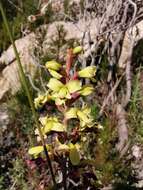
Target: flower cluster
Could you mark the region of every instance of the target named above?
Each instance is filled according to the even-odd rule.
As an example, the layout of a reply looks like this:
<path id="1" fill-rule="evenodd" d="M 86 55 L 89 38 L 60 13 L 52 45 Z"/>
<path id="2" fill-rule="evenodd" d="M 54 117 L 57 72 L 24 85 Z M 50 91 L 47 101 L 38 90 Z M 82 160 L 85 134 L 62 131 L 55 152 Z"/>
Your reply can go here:
<path id="1" fill-rule="evenodd" d="M 86 104 L 82 105 L 82 107 L 78 106 L 76 107 L 74 103 L 77 100 L 82 97 L 90 95 L 94 90 L 93 86 L 89 84 L 87 85 L 82 85 L 82 78 L 94 79 L 96 72 L 96 66 L 89 66 L 83 69 L 78 71 L 73 68 L 75 59 L 78 54 L 82 52 L 82 47 L 79 46 L 73 49 L 68 50 L 67 56 L 67 60 L 65 65 L 63 65 L 54 60 L 46 62 L 45 66 L 49 73 L 50 73 L 51 77 L 47 84 L 47 92 L 44 94 L 39 94 L 37 98 L 34 99 L 35 108 L 38 109 L 51 102 L 53 102 L 53 106 L 61 113 L 59 115 L 54 113 L 45 115 L 40 117 L 39 121 L 41 125 L 41 130 L 45 139 L 46 139 L 47 147 L 49 154 L 54 156 L 58 151 L 58 154 L 65 154 L 70 158 L 70 162 L 74 165 L 78 165 L 80 162 L 80 144 L 77 140 L 73 141 L 72 136 L 71 138 L 70 131 L 71 133 L 75 130 L 78 130 L 78 135 L 87 128 L 91 128 L 95 126 L 95 123 L 91 115 L 91 110 Z M 29 149 L 29 153 L 35 157 L 39 156 L 44 150 L 40 143 L 40 139 L 37 129 L 36 131 L 37 139 L 39 143 L 38 146 Z M 52 143 L 47 140 L 50 135 L 52 136 Z M 63 137 L 61 142 L 59 137 L 62 133 Z M 71 128 L 70 124 L 71 119 L 73 123 Z"/>

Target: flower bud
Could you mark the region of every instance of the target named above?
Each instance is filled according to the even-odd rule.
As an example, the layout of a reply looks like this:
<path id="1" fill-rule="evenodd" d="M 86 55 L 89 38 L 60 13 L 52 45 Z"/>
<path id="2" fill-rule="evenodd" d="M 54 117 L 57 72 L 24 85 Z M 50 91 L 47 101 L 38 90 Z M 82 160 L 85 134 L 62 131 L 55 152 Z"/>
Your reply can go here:
<path id="1" fill-rule="evenodd" d="M 84 49 L 80 46 L 78 46 L 73 49 L 73 54 L 77 54 L 82 53 L 80 52 Z"/>

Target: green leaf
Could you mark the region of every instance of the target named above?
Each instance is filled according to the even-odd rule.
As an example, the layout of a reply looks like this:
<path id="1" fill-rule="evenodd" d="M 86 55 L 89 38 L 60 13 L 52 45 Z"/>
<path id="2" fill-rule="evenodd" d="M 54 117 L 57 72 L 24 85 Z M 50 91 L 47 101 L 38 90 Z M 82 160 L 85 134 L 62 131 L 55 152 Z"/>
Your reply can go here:
<path id="1" fill-rule="evenodd" d="M 73 165 L 75 166 L 79 164 L 80 162 L 80 156 L 78 151 L 75 145 L 72 145 L 70 148 L 69 157 L 72 164 Z"/>

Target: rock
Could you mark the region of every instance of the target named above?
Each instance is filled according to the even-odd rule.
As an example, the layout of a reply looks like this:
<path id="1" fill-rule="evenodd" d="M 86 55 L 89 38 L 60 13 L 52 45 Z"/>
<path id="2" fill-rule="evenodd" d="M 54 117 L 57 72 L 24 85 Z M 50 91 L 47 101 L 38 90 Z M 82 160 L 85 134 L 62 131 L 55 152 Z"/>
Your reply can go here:
<path id="1" fill-rule="evenodd" d="M 12 94 L 14 94 L 19 90 L 21 86 L 18 69 L 18 66 L 13 48 L 11 45 L 2 55 L 0 58 L 0 65 L 4 65 L 5 63 L 5 66 L 2 70 L 0 74 L 1 75 L 0 80 L 0 101 L 8 91 Z M 33 32 L 25 37 L 15 41 L 18 52 L 20 56 L 21 62 L 25 73 L 30 74 L 32 78 L 33 77 L 37 69 L 37 67 L 35 63 L 35 59 L 32 54 L 33 53 L 32 49 L 32 47 L 33 49 L 36 42 L 35 35 Z"/>

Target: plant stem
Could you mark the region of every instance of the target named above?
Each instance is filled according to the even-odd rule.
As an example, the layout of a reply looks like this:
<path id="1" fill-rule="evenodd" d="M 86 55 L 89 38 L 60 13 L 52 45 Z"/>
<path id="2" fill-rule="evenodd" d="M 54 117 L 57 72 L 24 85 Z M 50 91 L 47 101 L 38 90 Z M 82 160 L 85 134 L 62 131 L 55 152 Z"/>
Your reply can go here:
<path id="1" fill-rule="evenodd" d="M 19 70 L 19 74 L 22 85 L 23 85 L 28 98 L 29 103 L 32 111 L 32 113 L 34 117 L 35 122 L 38 129 L 39 133 L 45 153 L 48 164 L 51 174 L 53 182 L 53 183 L 56 187 L 56 183 L 54 174 L 50 158 L 49 157 L 48 150 L 47 150 L 43 134 L 39 124 L 38 117 L 34 107 L 34 105 L 31 94 L 28 88 L 28 86 L 25 75 L 21 62 L 16 46 L 11 32 L 10 29 L 5 13 L 1 2 L 0 3 L 0 11 L 2 15 L 3 20 L 8 33 L 8 35 L 12 44 L 14 52 L 16 57 Z"/>
<path id="2" fill-rule="evenodd" d="M 53 170 L 50 158 L 47 150 L 46 145 L 44 145 L 44 151 L 46 156 L 46 160 L 47 160 L 51 173 L 51 174 L 53 181 L 55 187 L 56 187 L 56 183 L 55 178 L 53 171 Z"/>

